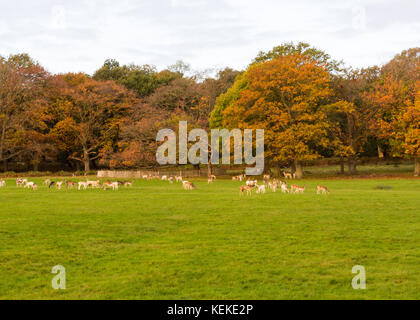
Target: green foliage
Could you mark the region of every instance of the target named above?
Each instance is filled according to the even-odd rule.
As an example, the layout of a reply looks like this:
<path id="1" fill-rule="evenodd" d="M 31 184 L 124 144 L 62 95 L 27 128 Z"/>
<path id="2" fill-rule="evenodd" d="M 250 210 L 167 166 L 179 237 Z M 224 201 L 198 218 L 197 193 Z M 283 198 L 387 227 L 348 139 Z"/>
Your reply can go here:
<path id="1" fill-rule="evenodd" d="M 234 102 L 239 99 L 241 91 L 247 87 L 247 72 L 243 72 L 237 76 L 233 85 L 228 89 L 226 93 L 222 94 L 216 99 L 216 103 L 214 108 L 210 115 L 210 128 L 222 128 L 223 117 L 222 112 L 229 106 Z"/>
<path id="2" fill-rule="evenodd" d="M 311 46 L 308 43 L 300 42 L 296 45 L 292 42 L 284 43 L 280 45 L 275 47 L 271 50 L 267 52 L 260 52 L 254 60 L 254 63 L 259 63 L 275 59 L 279 57 L 284 56 L 298 54 L 310 57 L 312 61 L 316 62 L 321 65 L 326 65 L 329 71 L 334 71 L 336 72 L 341 71 L 342 62 L 331 59 L 330 55 L 329 55 L 323 51 Z"/>

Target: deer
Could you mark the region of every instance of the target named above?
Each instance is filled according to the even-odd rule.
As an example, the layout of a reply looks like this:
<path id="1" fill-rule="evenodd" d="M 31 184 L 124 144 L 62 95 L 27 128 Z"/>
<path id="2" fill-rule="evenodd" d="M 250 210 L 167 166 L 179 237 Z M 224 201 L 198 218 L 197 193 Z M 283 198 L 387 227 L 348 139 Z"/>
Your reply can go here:
<path id="1" fill-rule="evenodd" d="M 252 187 L 257 186 L 258 182 L 257 180 L 247 180 L 246 183 L 247 186 L 251 186 Z"/>
<path id="2" fill-rule="evenodd" d="M 278 187 L 278 182 L 276 181 L 272 181 L 274 182 L 269 182 L 268 184 L 268 188 L 272 190 L 273 192 L 277 192 L 276 191 Z"/>
<path id="3" fill-rule="evenodd" d="M 215 179 L 216 181 L 216 176 L 214 175 L 209 175 L 208 178 L 208 184 L 212 183 Z"/>
<path id="4" fill-rule="evenodd" d="M 67 189 L 71 188 L 71 189 L 76 186 L 76 183 L 72 181 L 66 181 L 66 187 Z"/>
<path id="5" fill-rule="evenodd" d="M 183 181 L 183 188 L 186 190 L 192 190 L 196 189 L 195 185 L 191 182 L 187 181 Z"/>
<path id="6" fill-rule="evenodd" d="M 81 188 L 82 186 L 84 190 L 86 190 L 88 186 L 88 185 L 87 181 L 79 181 L 78 184 L 78 190 L 82 189 Z"/>
<path id="7" fill-rule="evenodd" d="M 284 172 L 283 173 L 283 174 L 286 180 L 287 179 L 292 179 L 293 177 L 292 173 Z"/>
<path id="8" fill-rule="evenodd" d="M 320 185 L 318 185 L 317 188 L 317 194 L 330 194 L 330 192 L 327 187 Z"/>
<path id="9" fill-rule="evenodd" d="M 26 182 L 26 185 L 25 183 L 24 188 L 32 188 L 33 190 L 33 186 L 36 184 L 33 182 Z"/>
<path id="10" fill-rule="evenodd" d="M 0 180 L 0 187 L 5 187 L 6 185 L 6 184 L 5 180 L 1 179 L 3 180 Z"/>
<path id="11" fill-rule="evenodd" d="M 100 180 L 95 180 L 97 181 L 87 181 L 86 183 L 88 188 L 90 186 L 93 188 L 99 188 L 100 186 Z"/>
<path id="12" fill-rule="evenodd" d="M 56 188 L 59 190 L 61 190 L 62 184 L 63 186 L 63 181 L 58 181 L 56 184 Z"/>
<path id="13" fill-rule="evenodd" d="M 26 179 L 17 178 L 16 181 L 16 186 L 18 187 L 25 186 L 25 184 L 29 181 Z"/>
<path id="14" fill-rule="evenodd" d="M 183 180 L 182 176 L 180 174 L 179 176 L 175 176 L 175 181 L 178 182 L 182 182 Z"/>
<path id="15" fill-rule="evenodd" d="M 43 185 L 49 186 L 48 185 L 50 184 L 51 180 L 50 179 L 46 179 L 45 181 L 44 179 Z"/>
<path id="16" fill-rule="evenodd" d="M 266 193 L 266 187 L 263 183 L 263 185 L 256 185 L 257 188 L 256 193 L 259 194 L 261 193 L 264 194 Z"/>
<path id="17" fill-rule="evenodd" d="M 244 186 L 240 186 L 240 196 L 242 196 L 242 195 L 245 191 L 247 195 L 251 195 L 252 193 L 252 188 L 253 190 L 255 186 L 252 186 L 246 185 Z"/>
<path id="18" fill-rule="evenodd" d="M 168 180 L 168 177 L 165 175 L 164 174 L 161 178 L 161 180 Z"/>
<path id="19" fill-rule="evenodd" d="M 288 188 L 286 183 L 282 181 L 281 184 L 281 192 L 284 193 L 290 193 L 289 189 Z"/>
<path id="20" fill-rule="evenodd" d="M 306 189 L 306 185 L 303 187 L 301 187 L 297 185 L 292 185 L 291 188 L 291 192 L 294 193 L 304 193 L 305 189 Z"/>

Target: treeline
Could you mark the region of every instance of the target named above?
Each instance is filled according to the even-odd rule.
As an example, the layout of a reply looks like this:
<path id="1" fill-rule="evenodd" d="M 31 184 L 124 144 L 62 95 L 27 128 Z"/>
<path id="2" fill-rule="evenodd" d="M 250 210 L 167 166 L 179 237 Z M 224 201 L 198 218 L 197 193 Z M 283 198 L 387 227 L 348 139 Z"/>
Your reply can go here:
<path id="1" fill-rule="evenodd" d="M 326 53 L 303 43 L 296 44 L 288 43 L 259 54 L 245 71 L 236 71 L 229 68 L 222 70 L 214 77 L 190 76 L 189 66 L 181 62 L 161 71 L 150 65 L 120 65 L 116 60 L 108 60 L 91 76 L 81 73 L 51 74 L 25 54 L 0 57 L 0 159 L 3 171 L 7 171 L 9 164 L 26 164 L 25 168 L 37 171 L 40 165 L 55 163 L 74 170 L 102 167 L 127 169 L 156 165 L 155 153 L 157 148 L 156 133 L 163 128 L 177 128 L 179 120 L 187 120 L 190 127 L 211 128 L 252 128 L 265 129 L 266 167 L 292 165 L 298 176 L 303 174 L 302 165 L 309 160 L 333 157 L 347 163 L 349 173 L 355 173 L 357 160 L 360 156 L 405 157 L 415 160 L 415 174 L 420 175 L 420 48 L 409 49 L 397 55 L 387 64 L 359 70 L 343 67 L 343 63 L 334 60 Z"/>

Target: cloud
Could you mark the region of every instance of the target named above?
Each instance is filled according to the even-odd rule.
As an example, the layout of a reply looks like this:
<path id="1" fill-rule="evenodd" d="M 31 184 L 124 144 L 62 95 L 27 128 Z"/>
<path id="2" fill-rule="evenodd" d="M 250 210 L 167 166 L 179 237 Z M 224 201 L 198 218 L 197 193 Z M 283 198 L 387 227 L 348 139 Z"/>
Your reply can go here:
<path id="1" fill-rule="evenodd" d="M 19 52 L 27 52 L 52 72 L 83 71 L 89 73 L 100 67 L 106 58 L 115 58 L 122 63 L 153 64 L 161 69 L 181 59 L 192 64 L 195 69 L 229 66 L 239 69 L 246 67 L 260 50 L 267 50 L 286 41 L 306 41 L 355 67 L 363 67 L 384 62 L 402 50 L 419 45 L 420 26 L 418 19 L 420 5 L 417 1 L 401 0 L 397 2 L 390 0 L 340 1 L 294 1 L 264 0 L 259 2 L 242 0 L 144 0 L 140 1 L 82 0 L 68 1 L 46 0 L 34 2 L 17 0 L 3 4 L 0 14 L 0 55 L 6 55 Z"/>

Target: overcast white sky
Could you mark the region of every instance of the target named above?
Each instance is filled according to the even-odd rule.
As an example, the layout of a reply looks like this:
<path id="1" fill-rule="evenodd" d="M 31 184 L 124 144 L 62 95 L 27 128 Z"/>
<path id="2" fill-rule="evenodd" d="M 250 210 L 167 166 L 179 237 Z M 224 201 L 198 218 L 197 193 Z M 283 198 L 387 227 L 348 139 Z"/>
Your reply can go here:
<path id="1" fill-rule="evenodd" d="M 70 0 L 12 0 L 0 0 L 0 55 L 6 56 L 13 53 L 27 52 L 51 72 L 75 72 L 80 71 L 91 73 L 102 65 L 105 59 L 114 58 L 122 63 L 153 64 L 162 69 L 180 59 L 192 65 L 195 69 L 218 68 L 229 66 L 239 70 L 245 68 L 261 49 L 265 51 L 280 43 L 305 41 L 327 52 L 334 58 L 354 67 L 364 67 L 385 62 L 404 49 L 420 46 L 420 0 L 414 0 L 258 0 Z"/>

